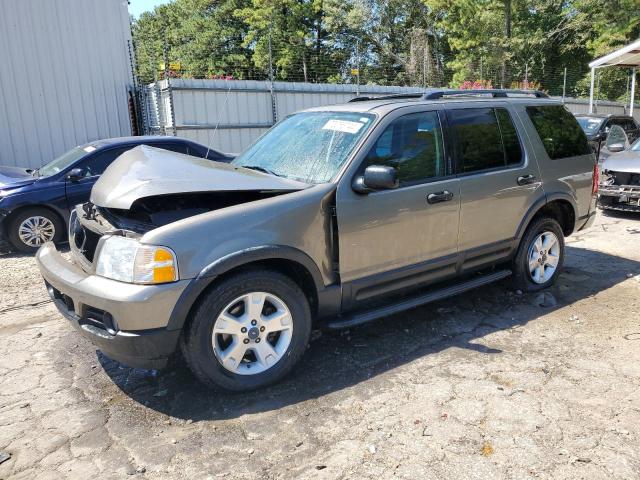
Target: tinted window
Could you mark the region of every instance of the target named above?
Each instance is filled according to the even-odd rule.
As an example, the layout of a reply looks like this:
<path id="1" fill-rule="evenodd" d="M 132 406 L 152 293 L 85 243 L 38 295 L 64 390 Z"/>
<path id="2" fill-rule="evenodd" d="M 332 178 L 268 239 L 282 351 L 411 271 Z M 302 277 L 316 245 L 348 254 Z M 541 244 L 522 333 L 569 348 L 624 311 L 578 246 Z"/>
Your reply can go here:
<path id="1" fill-rule="evenodd" d="M 533 124 L 542 142 L 547 153 L 551 159 L 558 159 L 589 154 L 591 153 L 586 137 L 579 125 L 574 116 L 566 110 L 563 106 L 557 105 L 549 106 L 532 106 L 526 108 L 527 113 Z"/>
<path id="2" fill-rule="evenodd" d="M 475 108 L 469 109 L 450 110 L 449 115 L 450 123 L 456 141 L 457 157 L 460 172 L 465 173 L 473 172 L 519 164 L 522 159 L 522 150 L 515 127 L 507 110 L 502 108 Z"/>
<path id="3" fill-rule="evenodd" d="M 627 131 L 632 131 L 637 129 L 637 127 L 634 121 L 630 119 L 624 119 L 622 123 L 622 127 Z"/>
<path id="4" fill-rule="evenodd" d="M 98 152 L 94 155 L 89 157 L 82 161 L 78 168 L 84 169 L 84 175 L 87 177 L 101 175 L 108 166 L 119 156 L 134 146 L 127 146 Z"/>
<path id="5" fill-rule="evenodd" d="M 506 163 L 508 166 L 520 164 L 522 160 L 522 149 L 518 135 L 510 114 L 505 108 L 496 108 L 495 111 L 498 122 L 500 128 Z"/>
<path id="6" fill-rule="evenodd" d="M 422 112 L 403 116 L 393 121 L 379 137 L 367 156 L 366 165 L 379 165 L 392 166 L 397 170 L 400 183 L 404 184 L 421 181 L 431 178 L 445 175 L 445 159 L 441 127 L 437 112 Z"/>

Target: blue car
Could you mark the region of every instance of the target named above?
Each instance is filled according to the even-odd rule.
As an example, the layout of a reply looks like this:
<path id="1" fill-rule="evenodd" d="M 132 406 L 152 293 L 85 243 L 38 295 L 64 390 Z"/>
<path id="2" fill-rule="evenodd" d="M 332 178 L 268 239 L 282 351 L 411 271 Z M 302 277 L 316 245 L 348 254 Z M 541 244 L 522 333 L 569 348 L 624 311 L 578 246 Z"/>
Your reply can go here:
<path id="1" fill-rule="evenodd" d="M 231 161 L 233 157 L 182 138 L 158 136 L 142 136 L 105 139 L 74 148 L 47 164 L 37 169 L 0 166 L 0 249 L 5 250 L 12 247 L 23 252 L 34 252 L 46 241 L 61 242 L 67 240 L 67 227 L 70 210 L 76 205 L 88 201 L 92 187 L 104 170 L 120 155 L 130 149 L 143 144 L 176 152 L 223 162 Z"/>

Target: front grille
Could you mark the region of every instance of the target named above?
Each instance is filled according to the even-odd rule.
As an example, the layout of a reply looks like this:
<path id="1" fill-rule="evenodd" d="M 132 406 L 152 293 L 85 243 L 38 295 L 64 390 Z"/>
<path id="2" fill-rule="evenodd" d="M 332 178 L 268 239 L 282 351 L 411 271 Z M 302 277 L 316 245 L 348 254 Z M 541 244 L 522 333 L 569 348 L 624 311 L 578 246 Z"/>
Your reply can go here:
<path id="1" fill-rule="evenodd" d="M 82 257 L 91 264 L 93 262 L 97 246 L 101 236 L 100 234 L 91 230 L 82 224 L 79 220 L 76 211 L 71 213 L 70 222 L 70 227 L 69 236 L 70 246 L 74 253 Z"/>

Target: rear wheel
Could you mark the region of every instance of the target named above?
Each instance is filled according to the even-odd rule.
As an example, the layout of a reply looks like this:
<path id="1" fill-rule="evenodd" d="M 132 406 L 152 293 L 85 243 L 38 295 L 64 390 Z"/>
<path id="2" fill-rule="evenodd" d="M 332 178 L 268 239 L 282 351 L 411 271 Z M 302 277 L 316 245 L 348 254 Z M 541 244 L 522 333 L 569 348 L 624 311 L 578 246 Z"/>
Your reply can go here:
<path id="1" fill-rule="evenodd" d="M 58 242 L 62 239 L 64 231 L 64 225 L 58 216 L 49 210 L 42 208 L 30 208 L 19 212 L 11 218 L 8 224 L 8 237 L 12 245 L 18 250 L 27 253 L 33 253 L 42 245 L 48 241 Z"/>
<path id="2" fill-rule="evenodd" d="M 279 273 L 265 270 L 253 270 L 228 278 L 207 293 L 198 306 L 185 333 L 182 345 L 182 352 L 190 368 L 199 380 L 208 385 L 235 391 L 246 391 L 262 387 L 278 381 L 288 373 L 302 356 L 308 343 L 311 329 L 311 315 L 306 297 L 297 285 L 287 277 Z"/>
<path id="3" fill-rule="evenodd" d="M 564 237 L 562 229 L 556 220 L 548 217 L 543 217 L 534 221 L 528 228 L 521 242 L 514 260 L 514 273 L 516 286 L 524 291 L 537 291 L 552 285 L 561 271 L 564 259 Z"/>

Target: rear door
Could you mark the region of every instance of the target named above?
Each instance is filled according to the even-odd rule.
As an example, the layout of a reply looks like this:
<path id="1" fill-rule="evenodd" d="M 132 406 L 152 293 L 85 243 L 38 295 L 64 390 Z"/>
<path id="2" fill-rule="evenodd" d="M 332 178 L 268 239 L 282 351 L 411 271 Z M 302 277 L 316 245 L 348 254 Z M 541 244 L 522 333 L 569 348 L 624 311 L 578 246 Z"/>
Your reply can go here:
<path id="1" fill-rule="evenodd" d="M 372 134 L 372 138 L 363 148 L 363 154 L 342 179 L 337 190 L 337 214 L 339 238 L 339 264 L 341 279 L 346 289 L 347 305 L 349 300 L 362 301 L 371 296 L 417 285 L 455 274 L 459 207 L 459 182 L 452 173 L 443 133 L 442 110 L 434 106 L 402 108 L 390 113 Z M 362 194 L 352 190 L 352 180 L 370 165 L 392 166 L 396 169 L 400 183 L 399 188 Z"/>
<path id="2" fill-rule="evenodd" d="M 518 132 L 523 131 L 511 106 L 505 102 L 464 107 L 448 105 L 447 114 L 455 148 L 456 171 L 460 180 L 460 191 L 461 203 L 458 247 L 463 261 L 462 270 L 474 268 L 509 255 L 520 223 L 534 203 L 543 196 L 539 169 L 536 160 L 529 156 L 525 147 L 526 138 Z"/>

